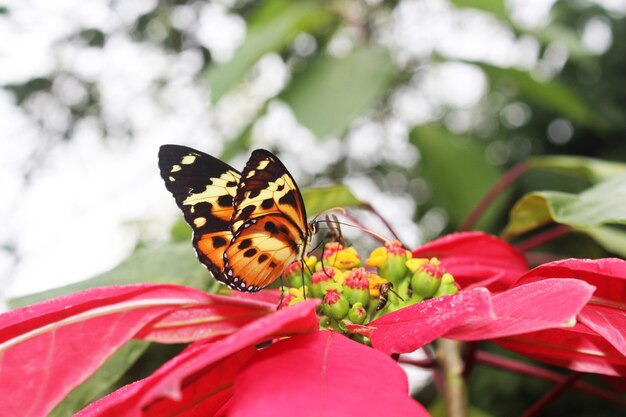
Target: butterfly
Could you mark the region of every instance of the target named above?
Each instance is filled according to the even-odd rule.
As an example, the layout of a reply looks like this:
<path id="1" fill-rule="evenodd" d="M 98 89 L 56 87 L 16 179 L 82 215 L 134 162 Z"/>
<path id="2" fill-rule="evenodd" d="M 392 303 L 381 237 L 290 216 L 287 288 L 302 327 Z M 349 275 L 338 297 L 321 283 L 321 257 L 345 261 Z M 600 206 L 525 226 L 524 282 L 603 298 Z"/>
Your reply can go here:
<path id="1" fill-rule="evenodd" d="M 172 193 L 187 222 L 193 230 L 193 244 L 199 259 L 209 270 L 218 281 L 240 291 L 256 292 L 277 280 L 287 265 L 305 256 L 312 237 L 317 231 L 316 222 L 308 223 L 303 199 L 294 179 L 280 160 L 270 152 L 262 149 L 254 150 L 241 173 L 219 159 L 197 150 L 179 145 L 162 145 L 159 151 L 159 169 L 167 189 Z"/>

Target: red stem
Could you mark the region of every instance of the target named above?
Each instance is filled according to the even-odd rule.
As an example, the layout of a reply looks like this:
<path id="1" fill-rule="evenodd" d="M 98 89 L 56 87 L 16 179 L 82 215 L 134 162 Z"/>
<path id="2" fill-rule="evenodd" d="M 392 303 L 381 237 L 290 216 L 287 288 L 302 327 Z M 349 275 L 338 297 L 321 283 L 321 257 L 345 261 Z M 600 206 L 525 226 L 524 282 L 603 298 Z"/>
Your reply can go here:
<path id="1" fill-rule="evenodd" d="M 367 203 L 362 206 L 376 216 L 385 226 L 389 231 L 391 233 L 395 240 L 401 242 L 401 241 L 398 235 L 392 227 L 390 223 L 370 204 Z M 403 242 L 403 245 L 406 249 L 407 247 Z"/>
<path id="2" fill-rule="evenodd" d="M 465 221 L 460 227 L 459 231 L 466 231 L 471 230 L 487 208 L 489 207 L 498 196 L 524 173 L 529 169 L 529 163 L 525 161 L 517 164 L 502 176 L 479 202 L 469 215 Z"/>
<path id="3" fill-rule="evenodd" d="M 572 231 L 571 227 L 564 225 L 559 225 L 547 230 L 539 233 L 517 244 L 517 248 L 524 252 L 548 242 L 556 239 Z"/>
<path id="4" fill-rule="evenodd" d="M 558 383 L 563 382 L 566 378 L 564 375 L 530 364 L 506 358 L 479 350 L 476 354 L 476 360 L 488 366 L 514 372 L 525 375 Z M 574 383 L 573 388 L 577 390 L 626 407 L 626 400 L 612 393 L 599 388 L 587 383 L 578 381 Z"/>
<path id="5" fill-rule="evenodd" d="M 556 399 L 564 392 L 576 383 L 576 381 L 583 375 L 579 373 L 573 373 L 566 378 L 549 391 L 538 401 L 525 412 L 521 417 L 534 417 L 540 413 L 547 406 Z"/>

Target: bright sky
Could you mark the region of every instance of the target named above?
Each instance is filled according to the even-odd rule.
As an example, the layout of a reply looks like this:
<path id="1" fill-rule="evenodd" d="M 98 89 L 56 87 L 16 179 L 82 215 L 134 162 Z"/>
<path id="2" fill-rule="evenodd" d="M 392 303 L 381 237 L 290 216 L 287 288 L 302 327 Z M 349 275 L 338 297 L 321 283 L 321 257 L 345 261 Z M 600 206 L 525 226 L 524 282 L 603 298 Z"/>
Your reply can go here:
<path id="1" fill-rule="evenodd" d="M 178 142 L 219 156 L 226 138 L 233 137 L 265 99 L 275 96 L 288 81 L 287 66 L 277 54 L 263 57 L 250 84 L 235 91 L 212 107 L 208 87 L 196 77 L 201 60 L 196 51 L 188 50 L 177 56 L 128 38 L 125 28 L 135 17 L 152 8 L 154 0 L 125 2 L 65 0 L 59 2 L 15 0 L 7 3 L 10 14 L 0 16 L 0 84 L 25 81 L 59 67 L 98 84 L 109 135 L 104 141 L 97 132 L 97 120 L 87 117 L 76 127 L 71 140 L 53 147 L 51 135 L 67 126 L 67 105 L 85 100 L 86 92 L 69 76 L 53 86 L 55 97 L 43 92 L 27 104 L 29 110 L 42 118 L 46 131 L 28 118 L 11 95 L 0 91 L 0 172 L 2 183 L 0 242 L 12 250 L 0 250 L 0 296 L 11 297 L 85 279 L 114 266 L 131 253 L 138 237 L 166 240 L 170 225 L 180 216 L 158 173 L 156 156 L 159 145 Z M 484 76 L 473 67 L 460 63 L 426 66 L 414 82 L 395 91 L 391 99 L 394 116 L 384 121 L 362 118 L 355 121 L 345 143 L 333 137 L 321 142 L 297 122 L 287 106 L 273 100 L 266 115 L 255 127 L 256 148 L 272 145 L 281 150 L 281 158 L 301 185 L 308 185 L 312 177 L 342 155 L 349 155 L 355 166 L 363 168 L 385 161 L 408 167 L 419 160 L 419 155 L 407 144 L 409 126 L 436 119 L 442 105 L 458 109 L 461 115 L 479 101 L 487 86 Z M 401 1 L 391 21 L 378 29 L 381 42 L 390 47 L 399 65 L 437 53 L 447 57 L 485 61 L 507 66 L 533 68 L 539 60 L 538 42 L 531 38 L 516 39 L 509 29 L 490 17 L 471 10 L 455 11 L 443 0 L 413 1 Z M 179 6 L 171 21 L 209 48 L 216 59 L 228 60 L 246 35 L 243 19 L 228 12 L 227 0 L 198 7 Z M 413 200 L 378 190 L 371 179 L 355 173 L 345 179 L 359 197 L 372 202 L 392 222 L 409 244 L 419 245 L 422 232 L 410 220 L 416 208 Z M 546 23 L 551 1 L 511 2 L 512 14 L 522 25 L 538 25 Z M 80 27 L 96 27 L 113 34 L 103 48 L 89 48 L 62 40 Z M 586 29 L 586 46 L 599 54 L 612 41 L 605 22 L 595 21 Z M 426 226 L 434 232 L 446 222 L 442 213 L 430 212 Z M 350 34 L 338 36 L 330 48 L 351 48 Z M 626 13 L 625 1 L 605 1 L 618 13 Z M 242 154 L 232 165 L 241 169 L 247 156 Z M 155 40 L 163 34 L 158 25 L 150 29 Z M 163 91 L 154 87 L 164 78 L 168 85 Z M 547 64 L 561 66 L 565 61 L 558 57 Z M 131 139 L 125 133 L 129 125 L 137 133 Z M 306 37 L 299 40 L 301 48 L 308 46 Z"/>

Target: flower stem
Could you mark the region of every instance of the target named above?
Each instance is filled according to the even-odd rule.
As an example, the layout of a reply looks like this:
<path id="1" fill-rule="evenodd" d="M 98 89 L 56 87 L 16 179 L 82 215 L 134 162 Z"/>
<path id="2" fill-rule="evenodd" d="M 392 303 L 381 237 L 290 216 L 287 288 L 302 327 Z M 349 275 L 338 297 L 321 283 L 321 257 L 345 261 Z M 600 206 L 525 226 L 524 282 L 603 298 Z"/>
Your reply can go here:
<path id="1" fill-rule="evenodd" d="M 518 249 L 524 252 L 528 250 L 546 243 L 556 239 L 572 231 L 572 228 L 566 225 L 558 225 L 554 227 L 545 231 L 539 233 L 523 241 L 516 245 Z"/>
<path id="2" fill-rule="evenodd" d="M 396 241 L 402 242 L 399 237 L 398 235 L 387 220 L 371 205 L 369 203 L 365 203 L 363 206 L 365 209 L 369 211 L 377 217 L 385 226 L 389 231 Z M 403 244 L 404 247 L 407 248 L 407 246 Z"/>
<path id="3" fill-rule="evenodd" d="M 533 417 L 537 415 L 548 405 L 574 384 L 583 374 L 577 373 L 573 373 L 566 378 L 549 391 L 538 401 L 523 414 L 522 417 Z"/>
<path id="4" fill-rule="evenodd" d="M 447 411 L 447 417 L 467 417 L 467 398 L 465 382 L 463 378 L 463 372 L 464 366 L 461 357 L 461 342 L 441 338 L 438 342 L 437 356 L 443 373 L 443 390 Z"/>
<path id="5" fill-rule="evenodd" d="M 476 351 L 476 361 L 484 365 L 517 373 L 557 383 L 562 383 L 566 378 L 566 376 L 550 370 L 527 363 L 503 357 L 482 351 Z M 603 399 L 626 407 L 626 400 L 617 395 L 584 382 L 576 381 L 573 386 L 574 389 Z"/>
<path id="6" fill-rule="evenodd" d="M 485 211 L 501 193 L 515 181 L 524 173 L 529 169 L 529 162 L 520 162 L 502 176 L 479 202 L 459 228 L 460 231 L 467 231 L 473 229 L 476 223 Z"/>

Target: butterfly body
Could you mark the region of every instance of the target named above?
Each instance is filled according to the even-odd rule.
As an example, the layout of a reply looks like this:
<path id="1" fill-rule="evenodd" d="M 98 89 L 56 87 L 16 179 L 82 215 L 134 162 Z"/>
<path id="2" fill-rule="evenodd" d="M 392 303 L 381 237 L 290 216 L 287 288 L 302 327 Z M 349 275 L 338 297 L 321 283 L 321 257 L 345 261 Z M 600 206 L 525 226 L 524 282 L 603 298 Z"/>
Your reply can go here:
<path id="1" fill-rule="evenodd" d="M 187 222 L 193 228 L 193 244 L 199 259 L 211 272 L 217 280 L 237 290 L 252 292 L 258 291 L 277 279 L 287 265 L 305 255 L 312 236 L 316 230 L 315 224 L 307 223 L 306 211 L 297 185 L 285 167 L 275 155 L 265 150 L 255 150 L 241 173 L 218 159 L 194 149 L 177 145 L 163 145 L 159 152 L 159 167 L 167 188 L 173 195 Z"/>

